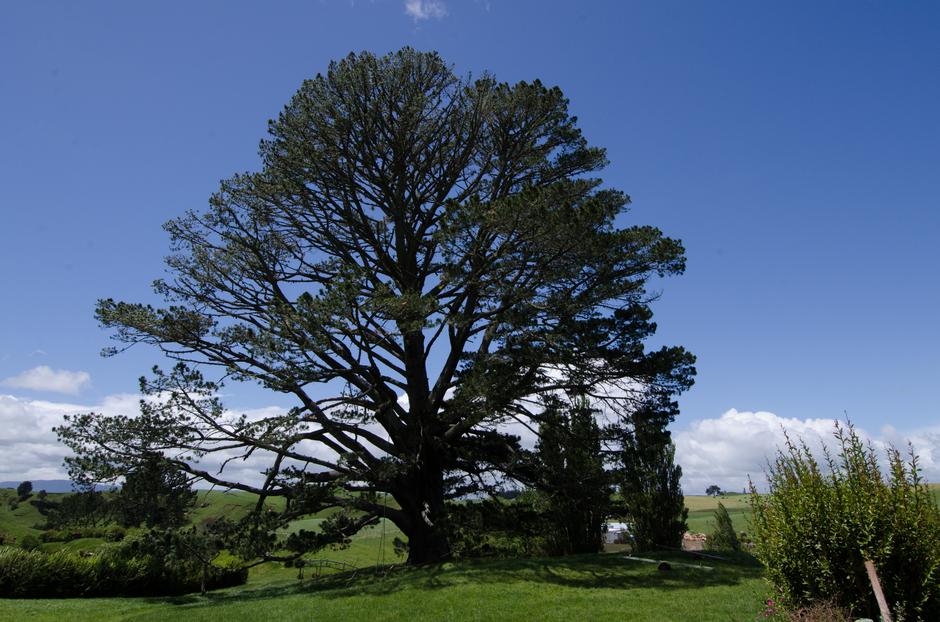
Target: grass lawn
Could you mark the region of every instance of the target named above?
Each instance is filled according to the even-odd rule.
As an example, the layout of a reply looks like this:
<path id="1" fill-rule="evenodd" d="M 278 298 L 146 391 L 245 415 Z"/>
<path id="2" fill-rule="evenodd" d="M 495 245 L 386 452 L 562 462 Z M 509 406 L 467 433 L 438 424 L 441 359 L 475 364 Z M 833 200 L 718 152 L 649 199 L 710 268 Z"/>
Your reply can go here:
<path id="1" fill-rule="evenodd" d="M 386 522 L 362 530 L 345 549 L 326 549 L 311 557 L 343 562 L 359 568 L 355 573 L 335 573 L 316 581 L 310 568 L 303 584 L 297 580 L 297 569 L 269 563 L 252 569 L 247 585 L 211 593 L 173 598 L 138 598 L 14 600 L 0 599 L 0 620 L 152 621 L 269 620 L 491 620 L 617 620 L 654 621 L 687 620 L 707 621 L 754 620 L 769 590 L 759 567 L 723 562 L 708 562 L 712 570 L 674 566 L 670 572 L 659 572 L 654 565 L 627 560 L 620 553 L 548 559 L 476 560 L 419 569 L 400 568 L 379 574 L 373 566 L 404 561 L 395 553 L 393 541 L 404 536 L 393 524 Z M 726 506 L 739 531 L 749 531 L 747 496 L 738 494 L 722 497 L 686 496 L 691 532 L 711 532 L 713 513 L 719 501 Z M 242 492 L 201 491 L 191 521 L 198 524 L 214 516 L 243 514 L 255 503 L 255 496 Z M 43 519 L 28 502 L 12 510 L 0 499 L 0 530 L 18 537 L 39 531 L 33 527 Z M 68 543 L 48 543 L 43 548 L 93 549 L 102 543 L 96 539 L 83 539 Z M 295 521 L 288 530 L 316 529 L 324 514 Z M 667 553 L 643 556 L 676 561 L 689 561 L 681 555 Z M 940 486 L 932 485 L 932 492 L 940 503 Z"/>
<path id="2" fill-rule="evenodd" d="M 476 560 L 427 568 L 394 570 L 383 576 L 372 570 L 359 571 L 356 576 L 336 575 L 322 582 L 287 580 L 251 581 L 247 586 L 214 592 L 205 597 L 80 599 L 72 600 L 0 600 L 0 620 L 149 621 L 280 620 L 388 620 L 548 620 L 721 621 L 754 619 L 768 590 L 759 567 L 709 562 L 713 570 L 674 566 L 670 572 L 659 572 L 654 565 L 628 560 L 619 555 L 603 554 L 562 558 L 513 560 Z M 673 554 L 656 555 L 657 559 L 680 560 Z"/>

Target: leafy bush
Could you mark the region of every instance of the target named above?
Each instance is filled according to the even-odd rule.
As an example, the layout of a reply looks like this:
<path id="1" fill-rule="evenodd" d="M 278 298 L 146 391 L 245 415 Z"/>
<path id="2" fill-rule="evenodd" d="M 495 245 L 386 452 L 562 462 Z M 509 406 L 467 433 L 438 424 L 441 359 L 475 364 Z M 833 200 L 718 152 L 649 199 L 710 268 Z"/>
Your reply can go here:
<path id="1" fill-rule="evenodd" d="M 706 548 L 710 550 L 719 551 L 732 551 L 736 552 L 741 550 L 739 541 L 734 529 L 733 523 L 724 505 L 720 501 L 717 508 L 714 513 L 715 524 L 715 529 L 708 537 L 706 541 Z"/>
<path id="2" fill-rule="evenodd" d="M 112 596 L 116 595 L 139 596 L 176 595 L 200 590 L 203 569 L 199 565 L 190 563 L 170 563 L 150 557 L 133 557 L 120 547 L 112 547 L 90 556 L 83 556 L 61 551 L 47 554 L 37 550 L 27 551 L 11 547 L 0 547 L 0 597 L 28 598 Z M 207 587 L 213 589 L 243 584 L 247 579 L 247 571 L 238 565 L 212 566 L 207 576 Z"/>
<path id="3" fill-rule="evenodd" d="M 109 527 L 78 527 L 67 529 L 52 529 L 43 531 L 39 537 L 42 542 L 67 542 L 84 538 L 102 538 L 112 542 L 118 542 L 124 539 L 127 530 L 119 526 L 114 525 Z"/>
<path id="4" fill-rule="evenodd" d="M 40 548 L 41 544 L 40 540 L 36 536 L 32 534 L 28 534 L 23 536 L 20 540 L 19 544 L 19 548 L 25 551 L 32 551 Z"/>
<path id="5" fill-rule="evenodd" d="M 458 558 L 493 557 L 522 557 L 547 554 L 551 547 L 544 536 L 551 524 L 545 515 L 546 500 L 540 492 L 528 490 L 512 501 L 494 500 L 473 501 L 448 504 L 448 524 L 453 555 Z"/>
<path id="6" fill-rule="evenodd" d="M 794 443 L 788 438 L 785 450 L 780 451 L 768 472 L 769 494 L 761 496 L 751 483 L 750 503 L 754 514 L 756 555 L 766 565 L 768 576 L 791 609 L 828 601 L 837 607 L 850 608 L 855 615 L 866 614 L 873 618 L 877 608 L 863 563 L 867 558 L 874 562 L 887 598 L 899 618 L 906 620 L 926 619 L 940 610 L 940 511 L 920 476 L 917 457 L 911 448 L 907 461 L 895 448 L 888 451 L 888 478 L 883 478 L 874 447 L 865 446 L 854 429 L 837 425 L 834 433 L 840 449 L 837 458 L 826 452 L 825 469 L 820 466 L 804 442 Z"/>

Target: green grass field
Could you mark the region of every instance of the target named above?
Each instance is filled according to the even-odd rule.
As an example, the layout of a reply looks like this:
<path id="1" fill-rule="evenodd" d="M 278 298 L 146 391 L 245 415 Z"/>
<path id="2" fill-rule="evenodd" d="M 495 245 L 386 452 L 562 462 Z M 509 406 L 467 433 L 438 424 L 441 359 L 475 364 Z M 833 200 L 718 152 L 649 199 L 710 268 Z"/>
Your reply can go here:
<path id="1" fill-rule="evenodd" d="M 359 569 L 353 572 L 326 571 L 319 581 L 309 566 L 304 581 L 297 580 L 298 569 L 272 563 L 252 568 L 247 585 L 207 594 L 172 598 L 49 599 L 27 600 L 0 599 L 0 620 L 153 621 L 268 620 L 476 620 L 629 620 L 644 621 L 697 620 L 705 621 L 752 620 L 758 615 L 769 590 L 759 566 L 718 561 L 706 562 L 712 569 L 675 566 L 669 572 L 659 572 L 654 565 L 629 560 L 617 553 L 549 559 L 475 560 L 418 569 L 387 566 L 404 561 L 395 554 L 393 540 L 403 535 L 390 523 L 385 522 L 361 531 L 345 549 L 325 549 L 313 557 L 347 563 Z M 690 531 L 708 533 L 718 501 L 726 506 L 738 530 L 749 531 L 746 495 L 730 495 L 723 497 L 687 496 Z M 197 523 L 219 515 L 235 516 L 247 512 L 256 500 L 251 494 L 201 490 L 191 519 Z M 34 528 L 43 519 L 30 504 L 21 502 L 14 511 L 7 505 L 13 491 L 0 491 L 0 531 L 19 537 L 40 531 Z M 92 550 L 103 541 L 83 538 L 69 543 L 47 543 L 44 549 Z M 324 516 L 312 516 L 292 524 L 290 529 L 314 529 Z M 689 563 L 681 553 L 659 553 L 643 556 Z M 940 504 L 940 485 L 931 487 Z"/>
<path id="2" fill-rule="evenodd" d="M 654 565 L 625 559 L 617 554 L 562 558 L 513 560 L 476 560 L 427 568 L 394 570 L 384 575 L 368 569 L 354 575 L 334 575 L 326 582 L 278 580 L 251 581 L 247 586 L 214 592 L 205 597 L 84 599 L 80 600 L 0 600 L 0 620 L 148 621 L 275 620 L 380 620 L 384 621 L 427 620 L 618 620 L 655 621 L 686 620 L 717 621 L 754 619 L 767 590 L 758 567 L 711 562 L 712 570 L 674 566 L 670 572 L 659 572 Z"/>
<path id="3" fill-rule="evenodd" d="M 689 511 L 688 522 L 689 531 L 696 533 L 711 533 L 714 529 L 714 512 L 717 508 L 719 501 L 723 504 L 731 517 L 737 531 L 750 532 L 750 509 L 748 503 L 748 495 L 738 494 L 732 494 L 719 497 L 697 496 L 685 496 L 685 504 Z"/>

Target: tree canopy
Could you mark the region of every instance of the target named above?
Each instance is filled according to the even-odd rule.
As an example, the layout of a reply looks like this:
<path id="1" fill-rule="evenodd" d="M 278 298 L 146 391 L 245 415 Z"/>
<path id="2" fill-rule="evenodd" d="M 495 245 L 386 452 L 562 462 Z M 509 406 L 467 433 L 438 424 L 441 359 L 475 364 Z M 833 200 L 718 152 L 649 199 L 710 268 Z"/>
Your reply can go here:
<path id="1" fill-rule="evenodd" d="M 484 491 L 502 479 L 533 480 L 525 450 L 506 425 L 537 431 L 545 400 L 564 393 L 588 400 L 614 419 L 628 421 L 637 404 L 654 402 L 671 417 L 675 414 L 674 395 L 692 384 L 694 358 L 679 346 L 646 351 L 642 342 L 653 333 L 650 280 L 684 270 L 683 246 L 653 227 L 623 224 L 630 197 L 595 176 L 606 164 L 605 151 L 585 140 L 562 92 L 536 81 L 506 84 L 488 75 L 461 78 L 437 54 L 405 49 L 386 55 L 352 54 L 301 85 L 260 144 L 261 169 L 224 180 L 205 210 L 190 212 L 164 225 L 172 241 L 167 278 L 154 283 L 167 306 L 100 300 L 96 316 L 124 344 L 151 343 L 181 364 L 142 381 L 148 396 L 138 417 L 72 417 L 59 435 L 76 453 L 73 463 L 88 473 L 113 476 L 131 458 L 156 449 L 179 468 L 216 484 L 288 499 L 281 521 L 331 505 L 349 510 L 338 531 L 344 534 L 385 516 L 408 535 L 410 562 L 434 561 L 450 555 L 444 519 L 447 499 Z M 222 380 L 249 381 L 293 398 L 296 407 L 282 414 L 252 419 L 227 412 L 218 396 Z M 261 482 L 243 480 L 204 466 L 211 455 L 265 457 L 268 467 Z M 379 503 L 379 493 L 389 493 L 395 504 Z"/>

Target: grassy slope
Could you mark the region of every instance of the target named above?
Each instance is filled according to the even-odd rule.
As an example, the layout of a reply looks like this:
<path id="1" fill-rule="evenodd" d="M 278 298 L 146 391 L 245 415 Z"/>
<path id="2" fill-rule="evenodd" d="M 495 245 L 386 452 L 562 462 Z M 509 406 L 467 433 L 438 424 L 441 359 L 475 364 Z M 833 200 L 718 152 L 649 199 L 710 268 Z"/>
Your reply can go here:
<path id="1" fill-rule="evenodd" d="M 714 529 L 713 516 L 720 501 L 728 511 L 737 531 L 750 531 L 749 521 L 750 517 L 750 509 L 748 503 L 748 495 L 733 494 L 716 498 L 705 496 L 685 496 L 685 505 L 689 510 L 688 521 L 689 531 L 696 533 L 711 533 Z"/>
<path id="2" fill-rule="evenodd" d="M 174 622 L 221 620 L 413 620 L 633 620 L 637 621 L 700 620 L 752 620 L 767 590 L 758 568 L 716 563 L 713 570 L 679 567 L 659 573 L 654 565 L 631 561 L 612 554 L 563 558 L 516 560 L 477 560 L 429 568 L 397 570 L 384 577 L 362 570 L 356 578 L 334 578 L 332 584 L 279 581 L 216 592 L 206 597 L 194 596 L 170 599 L 113 599 L 0 601 L 0 620 L 109 620 L 162 621 L 171 616 Z"/>
<path id="3" fill-rule="evenodd" d="M 27 534 L 37 535 L 41 532 L 33 527 L 37 524 L 44 522 L 44 517 L 28 501 L 18 502 L 16 509 L 11 509 L 9 504 L 11 500 L 16 498 L 15 490 L 11 489 L 0 489 L 0 533 L 11 535 L 18 539 Z M 50 499 L 55 499 L 64 495 L 63 494 L 50 494 Z M 35 495 L 30 498 L 35 499 Z"/>

